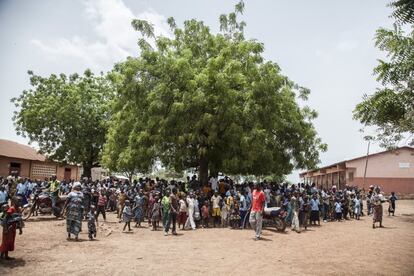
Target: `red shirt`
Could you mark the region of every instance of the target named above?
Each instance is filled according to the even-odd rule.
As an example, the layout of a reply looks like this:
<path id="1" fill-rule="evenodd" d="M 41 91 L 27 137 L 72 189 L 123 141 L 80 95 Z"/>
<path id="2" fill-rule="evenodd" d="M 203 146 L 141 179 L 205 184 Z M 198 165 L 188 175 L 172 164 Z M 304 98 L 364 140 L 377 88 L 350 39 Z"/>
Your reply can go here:
<path id="1" fill-rule="evenodd" d="M 0 245 L 0 252 L 3 253 L 9 251 L 14 251 L 14 247 L 16 234 L 16 223 L 12 223 L 11 225 L 7 225 L 6 227 L 3 227 L 3 233 L 2 242 Z M 18 211 L 13 206 L 8 208 L 7 213 L 8 215 L 12 215 Z M 7 228 L 10 227 L 12 228 Z"/>
<path id="2" fill-rule="evenodd" d="M 98 206 L 106 206 L 107 199 L 106 196 L 104 196 L 100 195 L 98 201 Z"/>
<path id="3" fill-rule="evenodd" d="M 252 194 L 253 199 L 252 202 L 252 211 L 258 212 L 262 211 L 262 207 L 265 201 L 265 196 L 263 191 L 254 190 Z"/>
<path id="4" fill-rule="evenodd" d="M 204 218 L 208 218 L 209 214 L 209 207 L 205 206 L 203 206 L 202 209 L 202 217 Z"/>

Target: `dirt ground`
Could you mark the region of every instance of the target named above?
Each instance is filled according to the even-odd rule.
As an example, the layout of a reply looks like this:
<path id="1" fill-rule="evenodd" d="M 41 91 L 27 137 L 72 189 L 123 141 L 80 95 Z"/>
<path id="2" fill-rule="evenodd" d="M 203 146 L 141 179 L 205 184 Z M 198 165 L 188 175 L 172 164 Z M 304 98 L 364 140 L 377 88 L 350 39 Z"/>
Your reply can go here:
<path id="1" fill-rule="evenodd" d="M 0 275 L 63 275 L 67 274 L 80 275 L 94 274 L 99 275 L 181 275 L 192 274 L 221 275 L 343 275 L 358 274 L 385 275 L 414 275 L 414 200 L 402 200 L 397 202 L 397 211 L 395 217 L 384 216 L 384 229 L 372 229 L 370 217 L 364 217 L 359 221 L 332 222 L 324 223 L 319 227 L 313 227 L 299 234 L 289 231 L 282 233 L 265 230 L 261 241 L 253 241 L 253 230 L 205 229 L 190 231 L 180 231 L 178 236 L 164 236 L 162 231 L 152 232 L 147 228 L 133 229 L 133 233 L 122 233 L 122 225 L 118 223 L 114 214 L 110 214 L 107 223 L 99 223 L 98 237 L 96 241 L 88 241 L 86 222 L 79 242 L 66 241 L 66 228 L 64 220 L 57 220 L 50 217 L 39 217 L 30 219 L 27 223 L 22 236 L 17 236 L 16 250 L 10 255 L 17 258 L 12 261 L 0 261 Z"/>

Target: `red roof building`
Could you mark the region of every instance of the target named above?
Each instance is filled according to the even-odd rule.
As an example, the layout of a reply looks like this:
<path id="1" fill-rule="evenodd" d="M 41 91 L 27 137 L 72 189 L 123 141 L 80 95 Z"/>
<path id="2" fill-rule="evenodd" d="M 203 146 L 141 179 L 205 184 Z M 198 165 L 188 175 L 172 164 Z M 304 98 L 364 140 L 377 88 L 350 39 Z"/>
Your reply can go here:
<path id="1" fill-rule="evenodd" d="M 54 173 L 60 181 L 64 179 L 68 180 L 72 179 L 79 180 L 81 170 L 79 166 L 73 165 L 63 165 L 53 161 L 49 160 L 43 155 L 39 153 L 32 147 L 8 140 L 0 139 L 0 176 L 6 177 L 10 175 L 14 176 L 27 177 L 33 179 L 39 179 L 50 178 Z"/>

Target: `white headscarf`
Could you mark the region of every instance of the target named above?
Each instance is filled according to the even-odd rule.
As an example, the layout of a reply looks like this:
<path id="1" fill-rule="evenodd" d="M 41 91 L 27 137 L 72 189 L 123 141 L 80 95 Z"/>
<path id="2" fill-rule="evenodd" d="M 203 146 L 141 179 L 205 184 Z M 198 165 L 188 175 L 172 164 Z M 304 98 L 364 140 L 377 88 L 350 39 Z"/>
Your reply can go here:
<path id="1" fill-rule="evenodd" d="M 74 189 L 78 187 L 81 187 L 81 183 L 79 182 L 75 182 L 72 188 Z"/>

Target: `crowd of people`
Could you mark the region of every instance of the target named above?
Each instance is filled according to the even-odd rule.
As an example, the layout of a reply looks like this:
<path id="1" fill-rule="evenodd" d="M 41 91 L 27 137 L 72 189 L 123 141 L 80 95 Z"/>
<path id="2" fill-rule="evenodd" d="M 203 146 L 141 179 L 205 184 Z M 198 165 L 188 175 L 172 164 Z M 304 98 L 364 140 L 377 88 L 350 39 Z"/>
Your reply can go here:
<path id="1" fill-rule="evenodd" d="M 397 198 L 393 192 L 387 199 L 378 187 L 370 186 L 368 192 L 355 187 L 346 186 L 341 190 L 334 185 L 330 189 L 318 187 L 314 184 L 303 184 L 291 185 L 264 181 L 259 183 L 234 183 L 228 176 L 221 179 L 210 177 L 208 183 L 202 185 L 195 175 L 185 181 L 168 181 L 161 179 L 140 178 L 132 181 L 110 178 L 96 182 L 84 177 L 80 182 L 70 181 L 58 181 L 54 175 L 49 179 L 32 181 L 28 179 L 18 179 L 10 178 L 0 179 L 0 205 L 2 212 L 0 216 L 3 228 L 3 239 L 0 248 L 1 258 L 9 258 L 8 252 L 14 250 L 14 242 L 17 230 L 22 233 L 21 207 L 28 202 L 31 194 L 47 191 L 52 199 L 52 208 L 57 209 L 56 201 L 60 197 L 66 198 L 63 208 L 67 224 L 67 238 L 78 240 L 78 236 L 82 229 L 82 221 L 87 220 L 89 240 L 97 236 L 97 222 L 101 219 L 106 222 L 106 212 L 115 212 L 124 232 L 132 231 L 131 221 L 136 228 L 141 228 L 145 222 L 153 232 L 161 228 L 165 236 L 177 234 L 177 228 L 181 230 L 194 230 L 198 228 L 227 227 L 234 229 L 242 229 L 250 226 L 255 232 L 255 240 L 260 239 L 261 235 L 263 212 L 268 207 L 281 207 L 286 211 L 285 223 L 298 233 L 310 225 L 319 225 L 323 222 L 348 220 L 352 219 L 359 220 L 362 215 L 373 215 L 372 227 L 376 228 L 377 222 L 382 228 L 383 203 L 389 201 L 389 215 L 394 215 Z"/>

